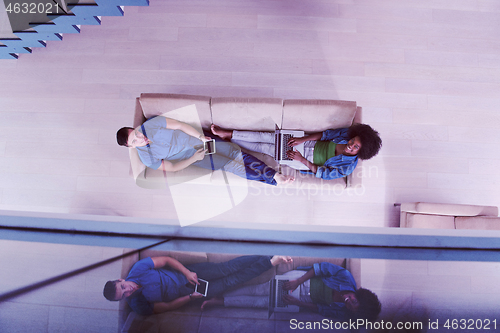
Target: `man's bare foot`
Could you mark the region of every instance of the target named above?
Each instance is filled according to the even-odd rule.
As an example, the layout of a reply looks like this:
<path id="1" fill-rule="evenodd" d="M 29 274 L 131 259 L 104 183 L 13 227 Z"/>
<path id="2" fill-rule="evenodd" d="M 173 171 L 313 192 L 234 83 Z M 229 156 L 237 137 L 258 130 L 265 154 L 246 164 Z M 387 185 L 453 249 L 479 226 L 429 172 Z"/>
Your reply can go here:
<path id="1" fill-rule="evenodd" d="M 232 137 L 233 130 L 225 130 L 216 125 L 212 124 L 211 126 L 211 130 L 214 135 L 216 135 L 225 140 L 230 140 Z"/>
<path id="2" fill-rule="evenodd" d="M 293 261 L 291 257 L 289 256 L 284 256 L 276 255 L 272 257 L 271 260 L 270 259 L 272 265 L 275 266 L 279 265 L 281 263 L 292 263 Z"/>
<path id="3" fill-rule="evenodd" d="M 278 173 L 276 173 L 274 177 L 278 185 L 286 184 L 288 183 L 292 183 L 295 179 L 293 176 L 285 175 Z"/>
<path id="4" fill-rule="evenodd" d="M 203 310 L 206 308 L 214 306 L 224 306 L 224 299 L 222 298 L 213 298 L 203 302 L 201 306 L 201 310 Z"/>

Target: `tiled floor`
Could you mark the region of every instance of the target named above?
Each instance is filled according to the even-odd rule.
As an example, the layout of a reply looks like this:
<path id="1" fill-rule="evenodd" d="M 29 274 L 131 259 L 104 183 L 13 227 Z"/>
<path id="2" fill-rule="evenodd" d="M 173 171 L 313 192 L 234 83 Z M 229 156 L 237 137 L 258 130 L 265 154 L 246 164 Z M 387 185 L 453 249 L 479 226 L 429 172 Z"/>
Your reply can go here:
<path id="1" fill-rule="evenodd" d="M 365 164 L 378 172 L 364 179 L 365 191 L 360 195 L 311 196 L 297 194 L 284 198 L 281 194 L 268 198 L 251 197 L 234 209 L 212 219 L 218 222 L 284 223 L 377 226 L 398 226 L 397 211 L 392 206 L 393 202 L 424 201 L 498 205 L 499 128 L 498 99 L 500 68 L 498 24 L 500 9 L 495 1 L 481 0 L 441 1 L 384 1 L 376 3 L 356 0 L 274 1 L 151 1 L 150 7 L 126 7 L 124 17 L 104 17 L 101 26 L 83 26 L 81 34 L 66 34 L 62 42 L 49 42 L 47 48 L 38 49 L 15 60 L 2 60 L 0 83 L 0 169 L 2 174 L 0 208 L 11 210 L 93 214 L 164 218 L 175 218 L 175 213 L 150 207 L 153 199 L 172 206 L 169 193 L 154 193 L 136 187 L 128 172 L 128 152 L 116 145 L 114 137 L 117 128 L 131 124 L 135 98 L 142 92 L 169 92 L 225 96 L 252 96 L 294 98 L 323 98 L 353 100 L 363 107 L 363 121 L 380 131 L 385 145 L 379 155 Z M 290 206 L 311 208 L 314 214 L 301 217 Z M 271 212 L 277 208 L 286 212 L 278 222 Z M 257 205 L 261 213 L 257 221 L 250 213 Z"/>

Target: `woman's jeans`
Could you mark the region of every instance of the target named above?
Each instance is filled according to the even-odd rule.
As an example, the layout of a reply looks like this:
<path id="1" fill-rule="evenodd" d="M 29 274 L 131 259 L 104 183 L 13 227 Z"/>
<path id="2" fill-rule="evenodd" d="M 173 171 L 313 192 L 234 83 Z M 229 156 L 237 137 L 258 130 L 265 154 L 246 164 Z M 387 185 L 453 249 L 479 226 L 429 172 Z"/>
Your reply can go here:
<path id="1" fill-rule="evenodd" d="M 249 150 L 269 155 L 274 157 L 275 151 L 275 134 L 271 132 L 265 132 L 243 131 L 233 130 L 231 142 L 235 143 L 239 146 Z"/>
<path id="2" fill-rule="evenodd" d="M 273 157 L 275 156 L 275 133 L 271 132 L 242 131 L 237 130 L 233 130 L 231 142 L 236 144 L 239 146 L 249 150 L 269 155 Z M 304 144 L 304 157 L 313 164 L 313 160 L 314 148 L 316 141 L 305 141 Z"/>

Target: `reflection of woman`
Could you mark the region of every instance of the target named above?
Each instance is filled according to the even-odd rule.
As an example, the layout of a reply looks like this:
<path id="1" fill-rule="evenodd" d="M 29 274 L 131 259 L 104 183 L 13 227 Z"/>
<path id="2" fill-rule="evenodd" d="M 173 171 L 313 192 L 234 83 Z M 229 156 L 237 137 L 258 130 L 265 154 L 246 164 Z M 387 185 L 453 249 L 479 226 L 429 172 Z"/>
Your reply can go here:
<path id="1" fill-rule="evenodd" d="M 160 116 L 157 116 L 148 120 L 137 129 L 126 127 L 120 129 L 117 133 L 117 141 L 119 145 L 136 148 L 142 163 L 151 168 L 169 171 L 178 171 L 192 165 L 211 170 L 223 169 L 247 179 L 260 181 L 273 185 L 293 181 L 293 177 L 288 176 L 277 173 L 261 161 L 250 155 L 243 153 L 236 144 L 224 142 L 216 142 L 216 153 L 209 156 L 205 156 L 205 150 L 201 147 L 204 142 L 212 139 L 205 136 L 188 124 Z"/>
<path id="2" fill-rule="evenodd" d="M 357 289 L 355 281 L 350 272 L 339 266 L 325 262 L 316 264 L 306 272 L 297 270 L 284 273 L 290 280 L 285 283 L 285 290 L 294 290 L 299 288 L 300 294 L 300 300 L 287 294 L 283 299 L 288 304 L 298 305 L 302 308 L 318 312 L 322 315 L 340 320 L 345 320 L 349 318 L 364 318 L 370 320 L 375 320 L 381 310 L 381 305 L 376 294 L 364 288 Z M 203 303 L 202 309 L 210 306 L 223 305 L 229 307 L 247 307 L 268 308 L 269 282 L 260 285 L 243 287 L 224 293 L 222 298 L 211 299 Z"/>
<path id="3" fill-rule="evenodd" d="M 292 147 L 304 143 L 304 156 L 295 150 L 288 153 L 288 157 L 303 163 L 316 177 L 326 179 L 333 179 L 346 176 L 353 172 L 356 166 L 358 158 L 365 160 L 374 157 L 381 148 L 382 142 L 377 131 L 373 130 L 369 125 L 361 124 L 355 124 L 348 128 L 332 129 L 308 135 L 301 138 L 293 138 L 289 142 Z M 274 156 L 275 146 L 274 132 L 260 132 L 229 130 L 222 129 L 214 124 L 211 128 L 213 134 L 237 144 L 241 147 L 254 151 Z"/>

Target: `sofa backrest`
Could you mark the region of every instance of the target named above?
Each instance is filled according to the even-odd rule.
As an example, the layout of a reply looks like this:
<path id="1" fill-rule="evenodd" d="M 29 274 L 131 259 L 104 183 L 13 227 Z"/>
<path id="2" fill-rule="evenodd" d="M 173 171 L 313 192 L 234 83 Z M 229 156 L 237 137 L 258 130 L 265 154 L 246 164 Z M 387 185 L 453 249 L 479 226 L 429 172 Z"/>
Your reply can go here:
<path id="1" fill-rule="evenodd" d="M 282 129 L 300 129 L 309 132 L 320 132 L 328 129 L 343 128 L 351 126 L 353 122 L 357 109 L 356 102 L 350 101 L 328 100 L 285 100 L 283 108 L 283 120 Z"/>
<path id="2" fill-rule="evenodd" d="M 211 103 L 212 117 L 213 123 L 223 128 L 232 129 L 262 131 L 274 131 L 276 126 L 281 127 L 283 103 L 282 99 L 276 98 L 252 98 L 230 97 L 223 97 L 221 98 L 212 98 Z"/>
<path id="3" fill-rule="evenodd" d="M 142 93 L 140 98 L 140 102 L 145 118 L 148 119 L 154 116 L 159 115 L 184 107 L 195 104 L 202 127 L 206 128 L 210 126 L 211 122 L 210 97 L 193 95 L 175 94 Z"/>
<path id="4" fill-rule="evenodd" d="M 475 216 L 473 217 L 455 217 L 455 223 L 456 229 L 464 229 L 485 230 L 500 230 L 500 217 L 482 216 Z"/>

